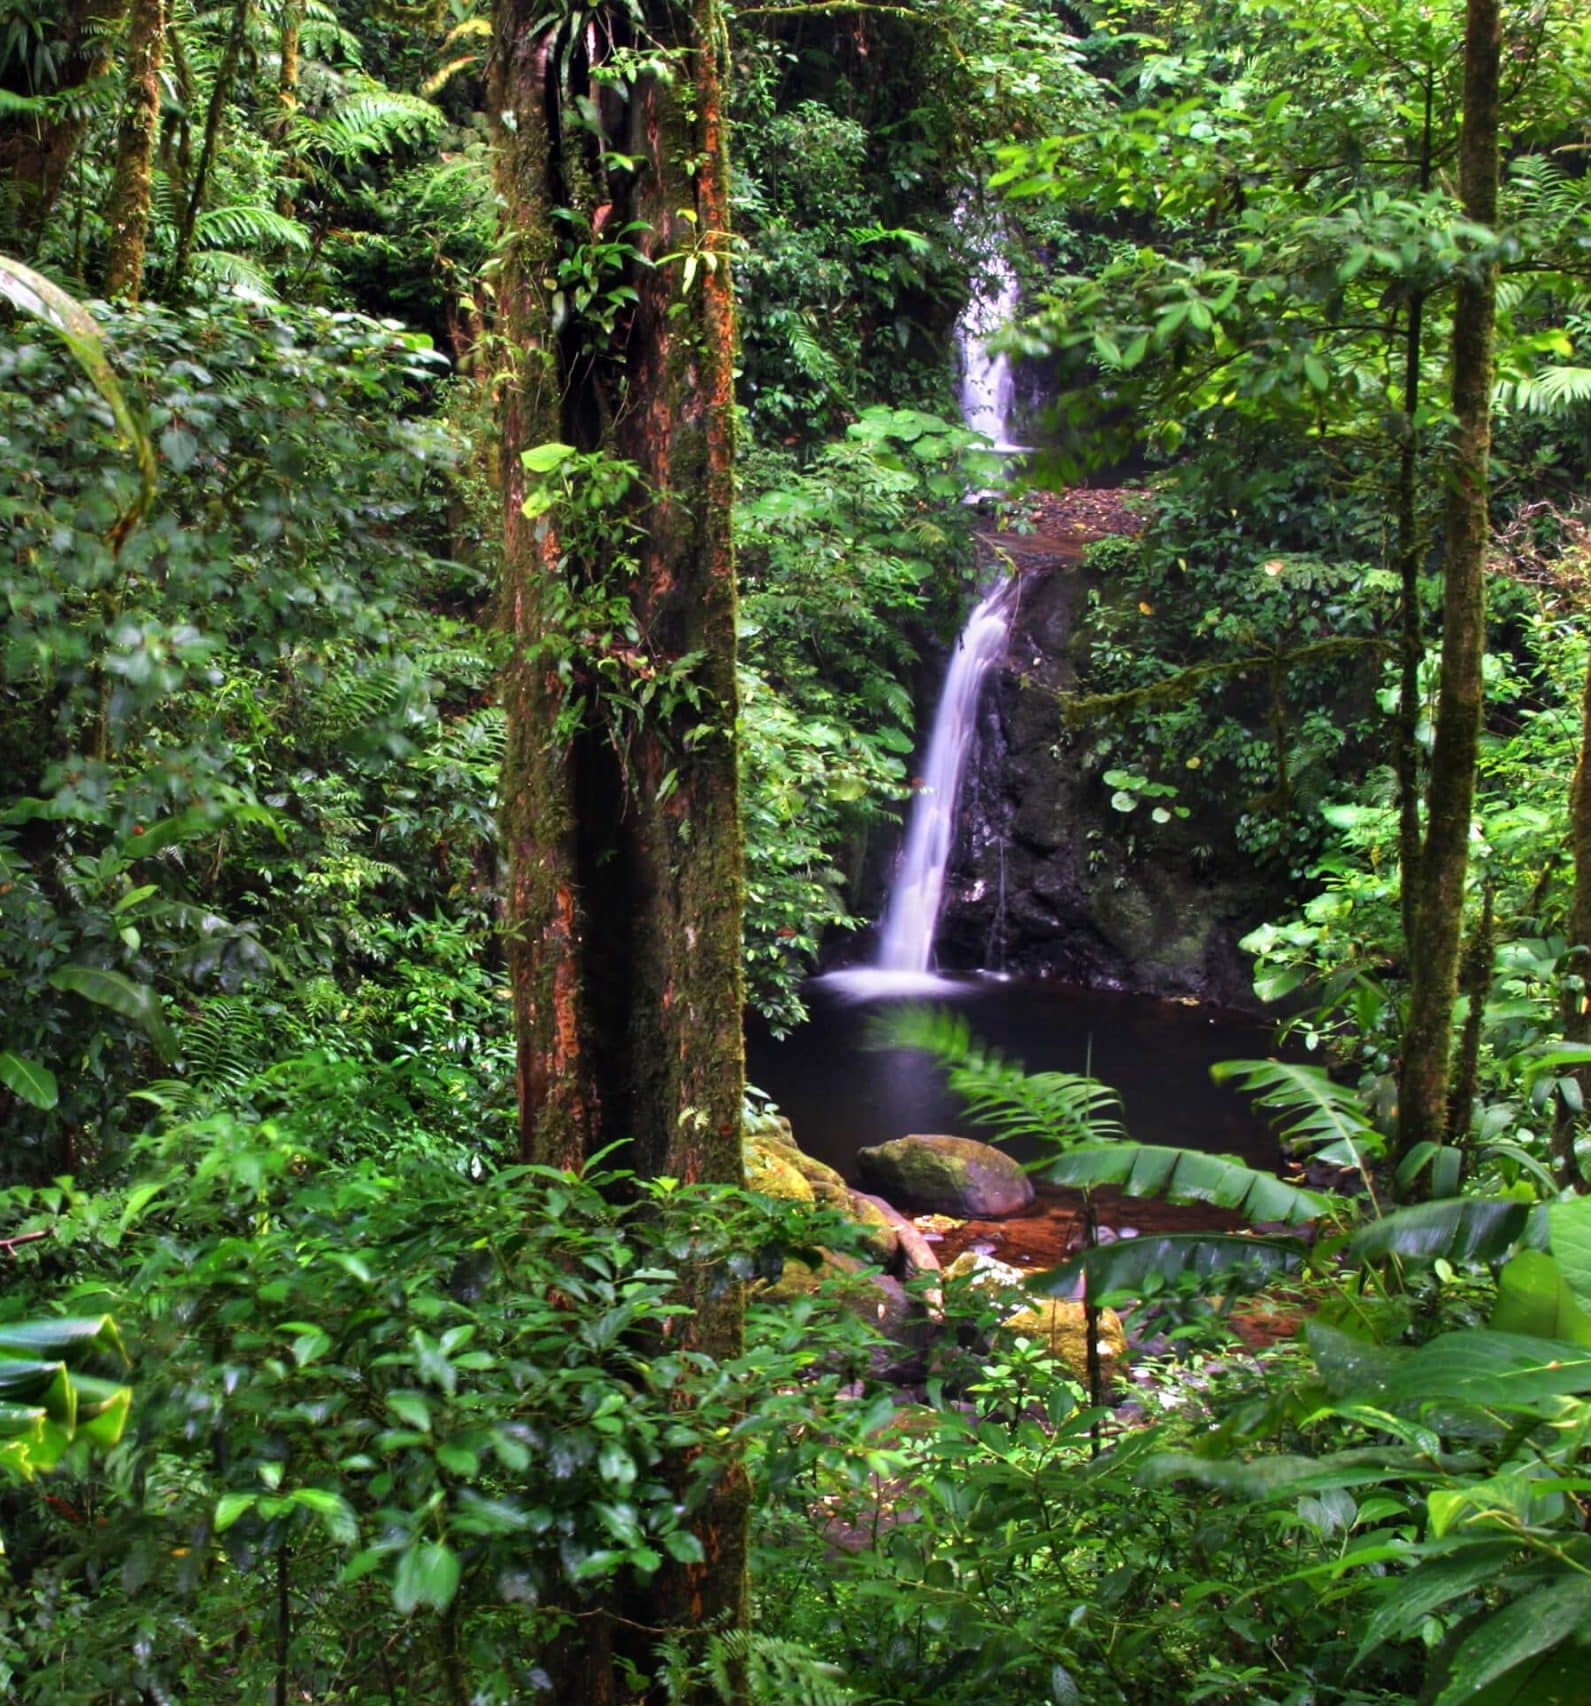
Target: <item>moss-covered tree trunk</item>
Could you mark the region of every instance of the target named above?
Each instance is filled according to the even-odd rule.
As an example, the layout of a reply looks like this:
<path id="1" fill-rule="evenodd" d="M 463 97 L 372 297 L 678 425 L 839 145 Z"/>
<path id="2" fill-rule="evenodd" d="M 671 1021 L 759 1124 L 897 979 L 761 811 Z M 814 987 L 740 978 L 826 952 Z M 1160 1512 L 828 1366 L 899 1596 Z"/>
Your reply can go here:
<path id="1" fill-rule="evenodd" d="M 70 0 L 54 43 L 54 80 L 48 86 L 14 91 L 36 97 L 54 96 L 47 113 L 22 112 L 0 115 L 0 182 L 6 186 L 4 218 L 0 226 L 0 246 L 32 253 L 66 182 L 72 161 L 94 106 L 94 87 L 111 69 L 116 30 L 128 0 Z"/>
<path id="2" fill-rule="evenodd" d="M 503 326 L 518 368 L 503 405 L 505 699 L 509 728 L 502 803 L 507 876 L 506 926 L 517 1035 L 522 1148 L 527 1159 L 570 1166 L 617 1142 L 619 1163 L 646 1177 L 741 1182 L 742 858 L 736 755 L 735 589 L 731 539 L 734 320 L 728 265 L 722 21 L 715 0 L 648 0 L 639 13 L 618 6 L 571 26 L 532 0 L 498 0 L 491 84 L 504 223 Z M 645 1667 L 660 1630 L 691 1638 L 740 1624 L 744 1613 L 745 1499 L 737 1466 L 727 1462 L 691 1521 L 706 1562 L 674 1565 L 609 1597 L 548 1660 L 560 1700 L 594 1706 L 617 1697 L 617 1651 Z M 740 1348 L 742 1294 L 722 1274 L 686 1273 L 678 1344 L 719 1357 Z M 584 303 L 558 281 L 559 262 L 589 261 L 601 250 L 600 294 Z M 539 512 L 527 518 L 523 451 L 551 445 L 554 468 L 531 480 Z M 641 62 L 620 82 L 615 56 Z"/>
<path id="3" fill-rule="evenodd" d="M 1488 475 L 1496 284 L 1495 260 L 1476 259 L 1459 278 L 1454 316 L 1452 396 L 1456 427 L 1445 524 L 1443 650 L 1435 734 L 1426 799 L 1426 830 L 1419 861 L 1408 1013 L 1401 1066 L 1397 1152 L 1400 1160 L 1420 1144 L 1444 1140 L 1449 1104 L 1449 1068 L 1482 701 L 1482 658 L 1485 628 L 1485 575 L 1489 538 Z M 1497 221 L 1500 16 L 1498 0 L 1467 0 L 1464 107 L 1460 152 L 1460 190 L 1466 218 L 1489 228 Z"/>
<path id="4" fill-rule="evenodd" d="M 107 296 L 137 300 L 141 290 L 152 201 L 152 174 L 160 118 L 160 71 L 164 55 L 167 20 L 164 0 L 132 0 L 125 63 L 125 93 L 117 131 L 115 166 L 107 212 L 109 235 L 104 288 Z"/>
<path id="5" fill-rule="evenodd" d="M 1574 886 L 1567 934 L 1575 955 L 1570 966 L 1577 975 L 1564 993 L 1563 1028 L 1565 1040 L 1580 1044 L 1591 1043 L 1591 662 L 1589 658 L 1582 699 L 1582 730 L 1579 757 L 1570 788 L 1570 845 L 1574 868 Z M 1578 1186 L 1583 1182 L 1575 1154 L 1574 1140 L 1577 1121 L 1572 1111 L 1560 1103 L 1555 1120 L 1552 1141 L 1554 1171 L 1562 1187 Z M 1591 1066 L 1575 1070 L 1585 1104 L 1591 1107 Z"/>

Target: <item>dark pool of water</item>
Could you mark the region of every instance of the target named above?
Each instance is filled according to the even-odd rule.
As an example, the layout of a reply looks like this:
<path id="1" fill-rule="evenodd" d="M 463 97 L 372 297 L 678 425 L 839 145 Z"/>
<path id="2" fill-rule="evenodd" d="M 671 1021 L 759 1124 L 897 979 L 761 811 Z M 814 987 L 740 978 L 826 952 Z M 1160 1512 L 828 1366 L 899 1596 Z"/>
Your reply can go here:
<path id="1" fill-rule="evenodd" d="M 1134 996 L 983 979 L 943 982 L 931 997 L 965 1016 L 975 1035 L 1032 1070 L 1086 1071 L 1121 1093 L 1128 1134 L 1135 1140 L 1237 1155 L 1258 1166 L 1274 1166 L 1278 1149 L 1267 1125 L 1243 1096 L 1211 1082 L 1209 1067 L 1222 1059 L 1264 1057 L 1274 1049 L 1269 1027 L 1243 1015 Z M 944 1088 L 942 1075 L 923 1054 L 867 1047 L 872 1018 L 892 1002 L 849 998 L 820 979 L 808 987 L 811 1021 L 783 1041 L 754 1033 L 748 1041 L 748 1078 L 791 1119 L 802 1149 L 853 1176 L 856 1149 L 918 1131 L 984 1136 Z M 1037 1150 L 1012 1147 L 1022 1159 L 1034 1159 Z"/>

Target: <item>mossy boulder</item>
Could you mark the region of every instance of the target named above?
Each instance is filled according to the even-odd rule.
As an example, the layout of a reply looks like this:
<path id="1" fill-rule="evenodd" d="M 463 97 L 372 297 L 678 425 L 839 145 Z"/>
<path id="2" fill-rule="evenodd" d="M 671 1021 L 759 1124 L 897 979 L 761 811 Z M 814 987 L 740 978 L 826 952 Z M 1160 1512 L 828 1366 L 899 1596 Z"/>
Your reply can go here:
<path id="1" fill-rule="evenodd" d="M 1031 1182 L 1015 1160 L 989 1145 L 957 1136 L 915 1134 L 858 1152 L 857 1163 L 864 1182 L 898 1208 L 914 1213 L 935 1212 L 966 1218 L 999 1218 L 1019 1213 L 1032 1203 L 1035 1193 Z"/>
<path id="2" fill-rule="evenodd" d="M 1064 1365 L 1078 1381 L 1087 1382 L 1088 1344 L 1085 1306 L 1081 1302 L 1059 1299 L 1035 1299 L 1027 1306 L 1004 1318 L 997 1331 L 1002 1335 L 1026 1338 L 1046 1346 L 1056 1361 Z M 1104 1307 L 1097 1312 L 1098 1352 L 1102 1374 L 1108 1380 L 1125 1364 L 1128 1343 L 1123 1325 L 1115 1311 Z"/>
<path id="3" fill-rule="evenodd" d="M 790 1154 L 781 1146 L 769 1143 L 760 1138 L 747 1138 L 744 1154 L 745 1179 L 748 1187 L 775 1199 L 814 1204 L 817 1199 L 814 1188 Z"/>
<path id="4" fill-rule="evenodd" d="M 1081 1301 L 1029 1297 L 1022 1305 L 1003 1317 L 996 1329 L 997 1335 L 1026 1338 L 1038 1342 L 1079 1381 L 1087 1380 L 1088 1350 L 1086 1311 Z M 1030 1277 L 1027 1273 L 981 1252 L 969 1250 L 956 1258 L 945 1271 L 948 1279 L 967 1278 L 973 1286 L 1012 1297 Z M 1103 1375 L 1109 1380 L 1125 1363 L 1128 1348 L 1124 1327 L 1116 1312 L 1104 1307 L 1097 1312 L 1099 1359 Z"/>
<path id="5" fill-rule="evenodd" d="M 899 1258 L 901 1243 L 896 1227 L 887 1213 L 864 1193 L 848 1190 L 845 1212 L 862 1230 L 867 1250 L 881 1268 L 892 1269 Z"/>

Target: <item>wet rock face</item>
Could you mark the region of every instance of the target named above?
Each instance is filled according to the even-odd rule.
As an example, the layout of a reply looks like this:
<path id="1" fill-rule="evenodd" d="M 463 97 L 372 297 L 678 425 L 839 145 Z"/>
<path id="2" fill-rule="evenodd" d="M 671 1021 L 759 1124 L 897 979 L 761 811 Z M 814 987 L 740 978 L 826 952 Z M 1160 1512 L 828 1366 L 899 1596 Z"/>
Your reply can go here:
<path id="1" fill-rule="evenodd" d="M 978 1141 L 947 1135 L 912 1135 L 857 1152 L 857 1165 L 863 1180 L 890 1203 L 908 1213 L 941 1213 L 958 1217 L 998 1217 L 1019 1213 L 1034 1201 L 1034 1187 L 1018 1163 L 1003 1152 Z"/>
<path id="2" fill-rule="evenodd" d="M 1151 828 L 1114 811 L 1100 772 L 1132 761 L 1119 747 L 1107 760 L 1094 749 L 1095 732 L 1065 728 L 1056 695 L 1074 689 L 1087 642 L 1088 591 L 1100 579 L 1074 564 L 1035 565 L 1025 574 L 1006 664 L 986 690 L 936 951 L 943 969 L 987 968 L 1090 986 L 1252 1007 L 1249 965 L 1236 943 L 1279 903 L 1269 884 L 1234 848 L 1225 824 L 1196 819 Z"/>

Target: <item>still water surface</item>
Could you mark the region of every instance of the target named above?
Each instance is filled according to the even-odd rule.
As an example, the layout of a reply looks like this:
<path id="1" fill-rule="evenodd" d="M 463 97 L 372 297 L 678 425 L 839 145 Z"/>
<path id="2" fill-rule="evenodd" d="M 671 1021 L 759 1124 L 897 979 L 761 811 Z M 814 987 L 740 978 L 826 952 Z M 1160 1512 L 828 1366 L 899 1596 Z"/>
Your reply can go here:
<path id="1" fill-rule="evenodd" d="M 1243 1096 L 1210 1081 L 1209 1066 L 1224 1059 L 1264 1057 L 1274 1051 L 1270 1027 L 1245 1015 L 1121 994 L 979 978 L 934 981 L 931 998 L 964 1014 L 975 1035 L 1032 1070 L 1088 1071 L 1121 1093 L 1128 1133 L 1134 1140 L 1235 1154 L 1262 1168 L 1274 1166 L 1278 1151 L 1268 1128 Z M 843 975 L 808 985 L 811 1021 L 781 1042 L 754 1031 L 748 1040 L 748 1078 L 788 1115 L 803 1149 L 854 1177 L 855 1150 L 914 1132 L 987 1136 L 962 1114 L 926 1055 L 867 1047 L 873 1017 L 893 1004 L 889 998 L 860 1000 L 843 989 Z M 1013 1153 L 1030 1160 L 1037 1152 L 1013 1146 Z"/>

